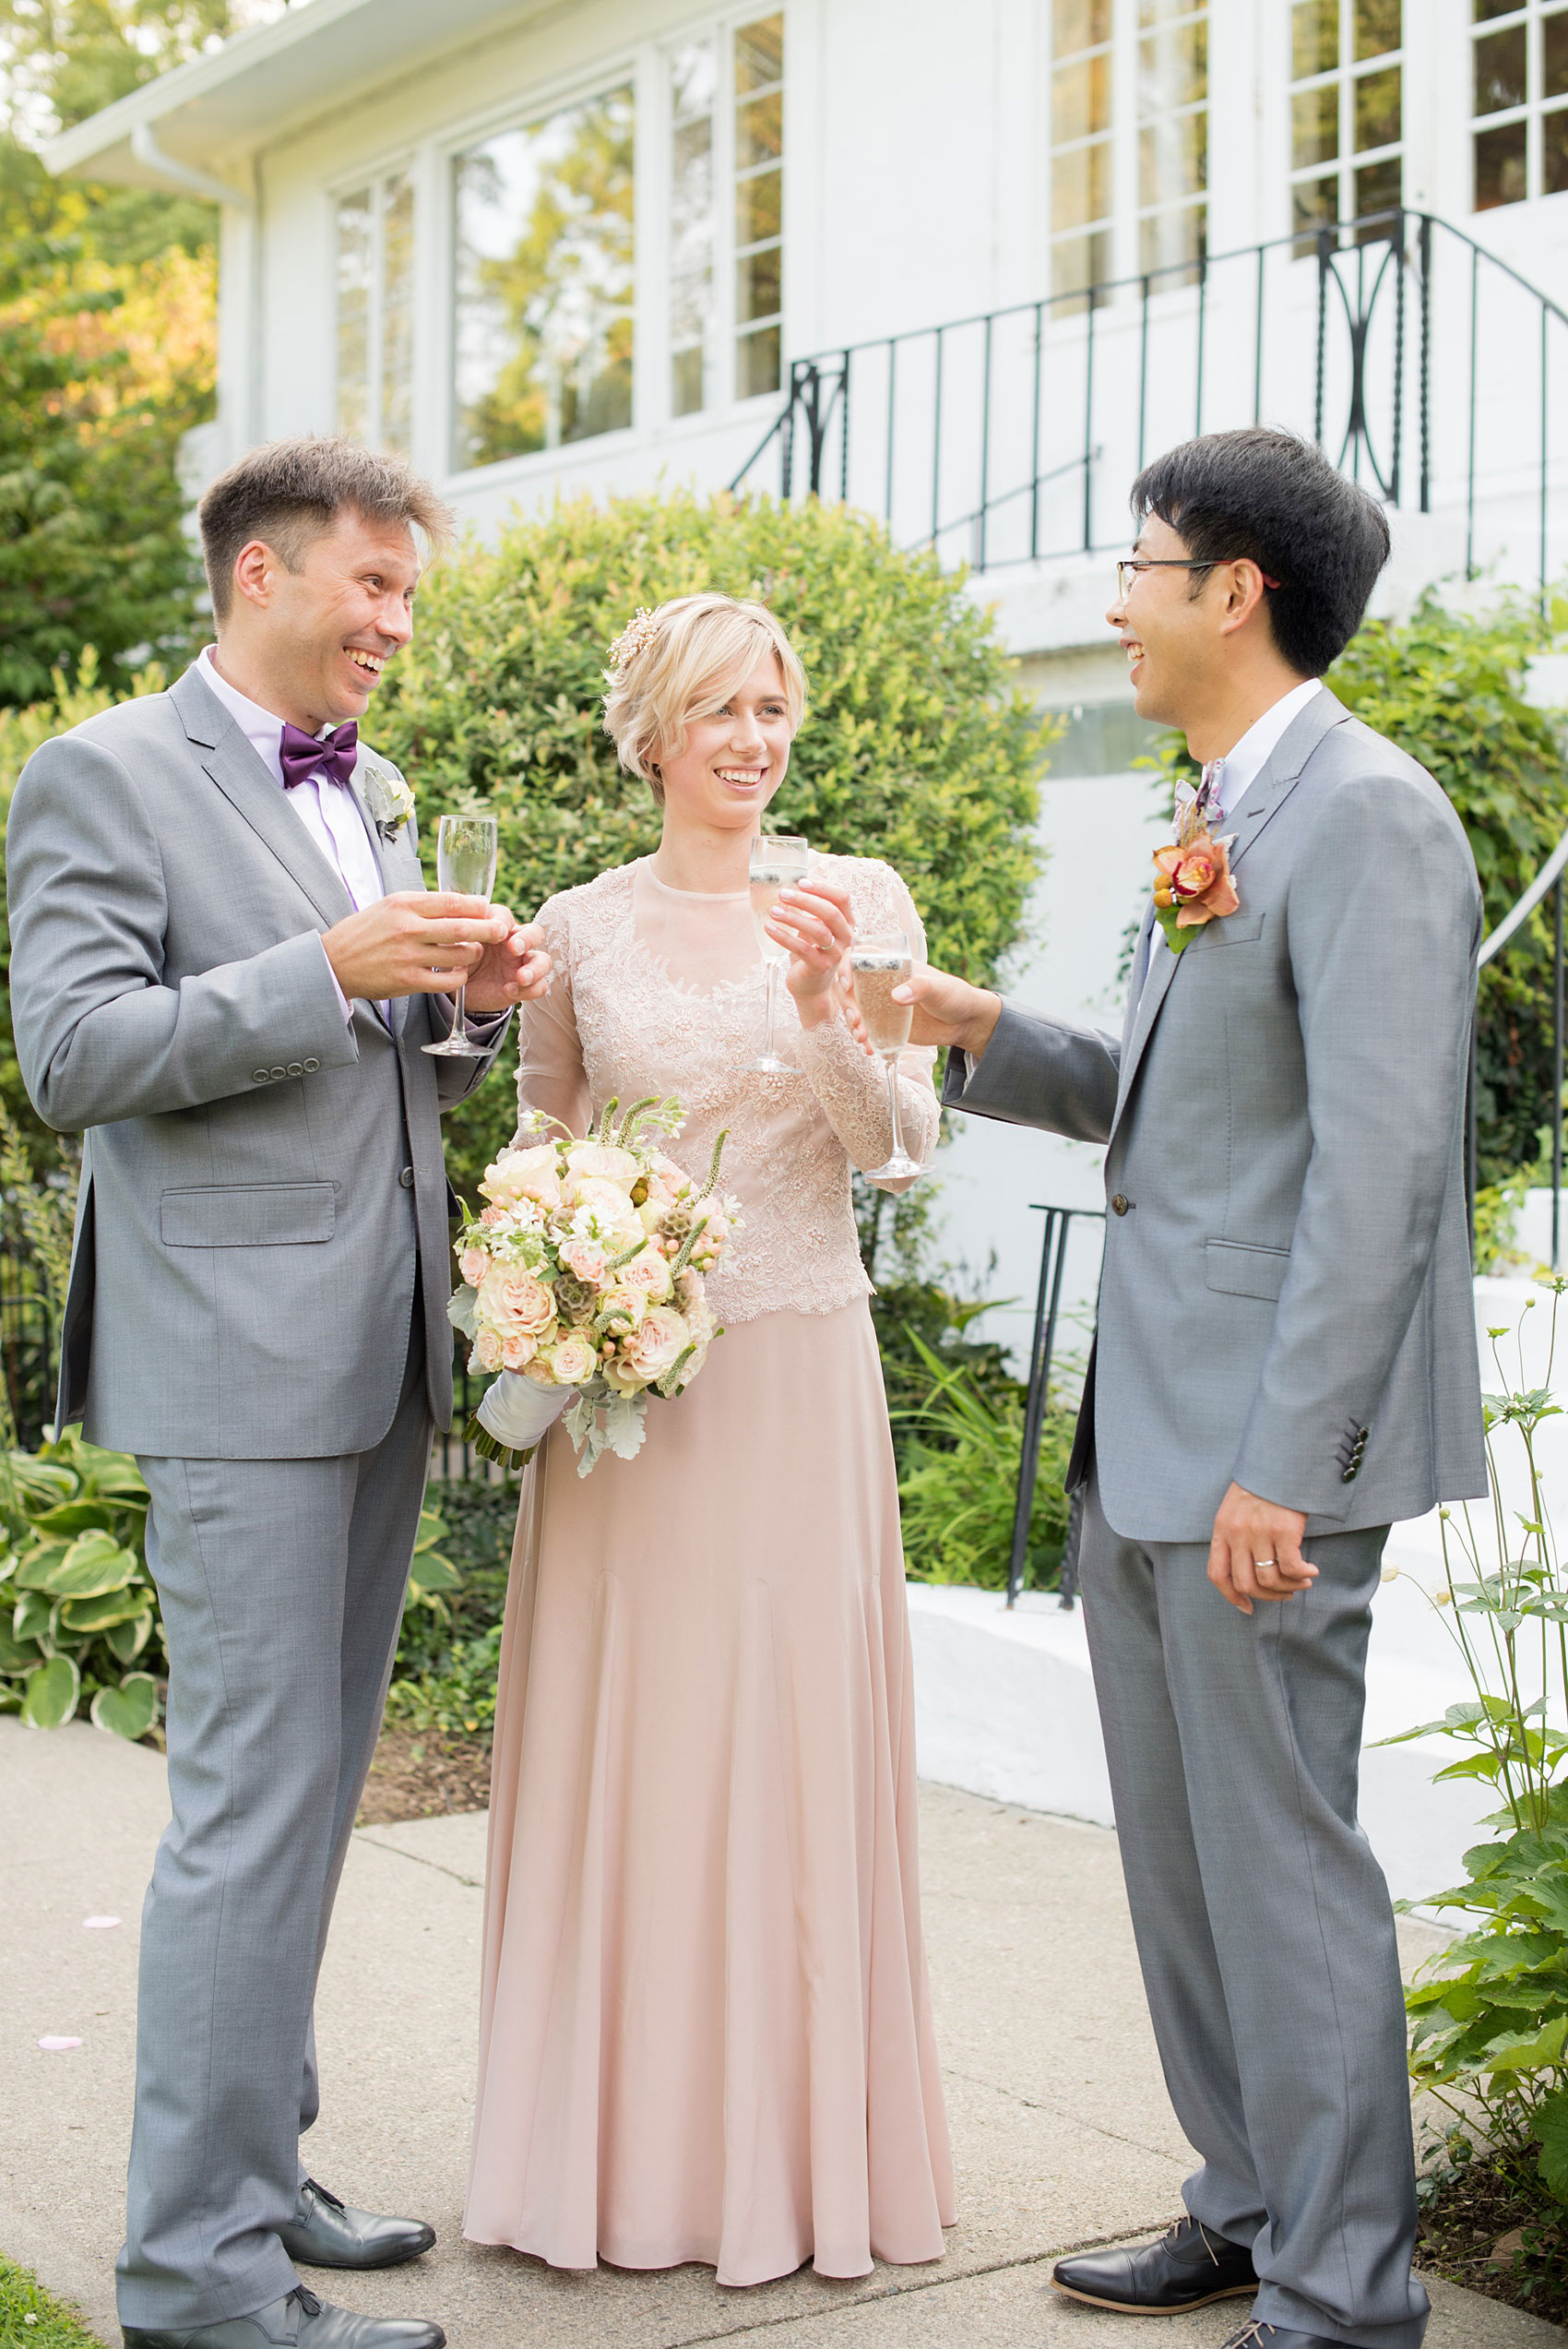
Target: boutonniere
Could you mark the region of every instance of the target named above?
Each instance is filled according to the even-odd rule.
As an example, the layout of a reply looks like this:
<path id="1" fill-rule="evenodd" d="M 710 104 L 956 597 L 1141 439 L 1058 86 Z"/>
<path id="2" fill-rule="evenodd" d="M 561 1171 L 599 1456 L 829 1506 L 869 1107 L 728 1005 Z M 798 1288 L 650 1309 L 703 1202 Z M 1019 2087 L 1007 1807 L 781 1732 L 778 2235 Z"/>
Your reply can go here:
<path id="1" fill-rule="evenodd" d="M 1236 834 L 1216 837 L 1209 832 L 1202 797 L 1190 789 L 1178 793 L 1176 841 L 1155 851 L 1154 914 L 1173 954 L 1179 954 L 1203 926 L 1214 919 L 1226 917 L 1239 909 L 1239 895 L 1229 867 L 1229 852 Z"/>
<path id="2" fill-rule="evenodd" d="M 391 844 L 412 817 L 415 808 L 415 795 L 410 784 L 398 771 L 369 753 L 362 752 L 361 770 L 367 807 L 377 831 L 385 842 Z"/>

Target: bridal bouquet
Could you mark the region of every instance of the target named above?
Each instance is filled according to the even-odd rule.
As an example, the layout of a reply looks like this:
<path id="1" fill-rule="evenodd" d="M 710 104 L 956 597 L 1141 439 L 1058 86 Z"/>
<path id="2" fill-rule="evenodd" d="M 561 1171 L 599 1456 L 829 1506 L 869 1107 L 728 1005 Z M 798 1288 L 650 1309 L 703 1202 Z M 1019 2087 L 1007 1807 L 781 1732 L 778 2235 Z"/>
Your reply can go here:
<path id="1" fill-rule="evenodd" d="M 736 1202 L 715 1190 L 726 1136 L 720 1133 L 701 1186 L 657 1145 L 654 1137 L 674 1138 L 683 1119 L 674 1096 L 638 1102 L 615 1124 L 618 1100 L 608 1103 L 594 1131 L 579 1142 L 557 1121 L 534 1114 L 531 1142 L 522 1134 L 487 1170 L 480 1188 L 488 1205 L 466 1222 L 455 1246 L 463 1284 L 448 1308 L 454 1324 L 470 1341 L 469 1370 L 503 1374 L 485 1395 L 466 1433 L 483 1457 L 518 1466 L 563 1411 L 585 1476 L 606 1449 L 631 1459 L 645 1440 L 647 1396 L 674 1397 L 698 1374 L 718 1330 L 706 1299 L 704 1276 L 718 1264 L 740 1226 Z"/>

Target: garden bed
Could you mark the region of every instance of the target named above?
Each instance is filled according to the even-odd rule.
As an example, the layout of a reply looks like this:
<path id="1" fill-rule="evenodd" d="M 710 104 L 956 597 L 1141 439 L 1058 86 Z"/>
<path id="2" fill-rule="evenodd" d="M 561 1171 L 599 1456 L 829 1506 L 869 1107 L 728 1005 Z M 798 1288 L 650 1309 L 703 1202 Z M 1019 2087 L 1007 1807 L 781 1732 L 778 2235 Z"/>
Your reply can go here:
<path id="1" fill-rule="evenodd" d="M 389 1725 L 377 1744 L 356 1823 L 362 1827 L 485 1809 L 490 1801 L 490 1746 L 487 1738 Z"/>
<path id="2" fill-rule="evenodd" d="M 1479 2151 L 1471 2156 L 1466 2147 L 1466 2158 L 1446 2160 L 1420 2181 L 1421 2211 L 1416 2258 L 1417 2270 L 1517 2307 L 1555 2325 L 1568 2324 L 1568 2236 L 1538 2197 L 1526 2197 Z"/>

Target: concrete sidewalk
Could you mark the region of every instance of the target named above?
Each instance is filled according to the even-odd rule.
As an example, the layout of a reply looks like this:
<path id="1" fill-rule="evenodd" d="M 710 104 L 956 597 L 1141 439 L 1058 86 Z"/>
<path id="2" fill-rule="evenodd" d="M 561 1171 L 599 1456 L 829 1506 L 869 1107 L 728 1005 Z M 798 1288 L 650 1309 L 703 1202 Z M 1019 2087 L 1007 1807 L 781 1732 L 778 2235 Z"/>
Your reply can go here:
<path id="1" fill-rule="evenodd" d="M 780 2349 L 979 2349 L 1039 2343 L 1060 2349 L 1153 2349 L 1146 2325 L 1071 2306 L 1045 2289 L 1046 2261 L 1067 2248 L 1152 2231 L 1175 2212 L 1189 2157 L 1166 2099 L 1146 2018 L 1112 1834 L 930 1786 L 923 1790 L 923 1876 L 938 2022 L 958 2166 L 960 2222 L 938 2267 L 878 2271 L 859 2283 L 825 2283 L 807 2272 L 745 2292 L 720 2290 L 706 2270 L 561 2275 L 512 2254 L 464 2246 L 458 2233 L 473 2073 L 484 1819 L 461 1817 L 360 1831 L 350 1856 L 317 2009 L 326 2110 L 310 2146 L 315 2174 L 355 2202 L 431 2217 L 441 2241 L 419 2266 L 359 2280 L 308 2277 L 356 2307 L 436 2317 L 456 2348 L 664 2349 L 714 2340 Z M 161 1761 L 81 1724 L 45 1735 L 0 1717 L 0 1785 L 9 1841 L 0 1934 L 0 2250 L 28 2264 L 114 2343 L 112 2262 L 119 2241 L 133 2079 L 136 1939 L 142 1892 L 166 1807 Z M 1563 2340 L 1558 2328 L 1441 2285 L 1428 2349 L 1508 2349 Z M 1214 2349 L 1246 2311 L 1237 2301 L 1158 2328 L 1160 2349 Z M 1437 1944 L 1432 1932 L 1407 1927 L 1411 1961 Z M 81 2047 L 49 2054 L 37 2045 L 46 2035 L 80 2038 Z"/>

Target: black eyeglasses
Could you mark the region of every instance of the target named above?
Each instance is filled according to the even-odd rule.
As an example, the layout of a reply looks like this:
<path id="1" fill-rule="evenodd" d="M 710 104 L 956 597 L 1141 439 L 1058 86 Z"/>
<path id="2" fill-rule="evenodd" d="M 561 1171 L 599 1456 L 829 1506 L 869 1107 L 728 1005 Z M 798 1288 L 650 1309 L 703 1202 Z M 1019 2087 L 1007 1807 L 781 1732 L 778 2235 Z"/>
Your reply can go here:
<path id="1" fill-rule="evenodd" d="M 1133 583 L 1139 573 L 1152 567 L 1179 567 L 1200 571 L 1217 567 L 1218 558 L 1206 561 L 1190 558 L 1153 558 L 1134 557 L 1118 560 L 1117 566 L 1120 597 L 1124 601 L 1130 593 Z"/>

